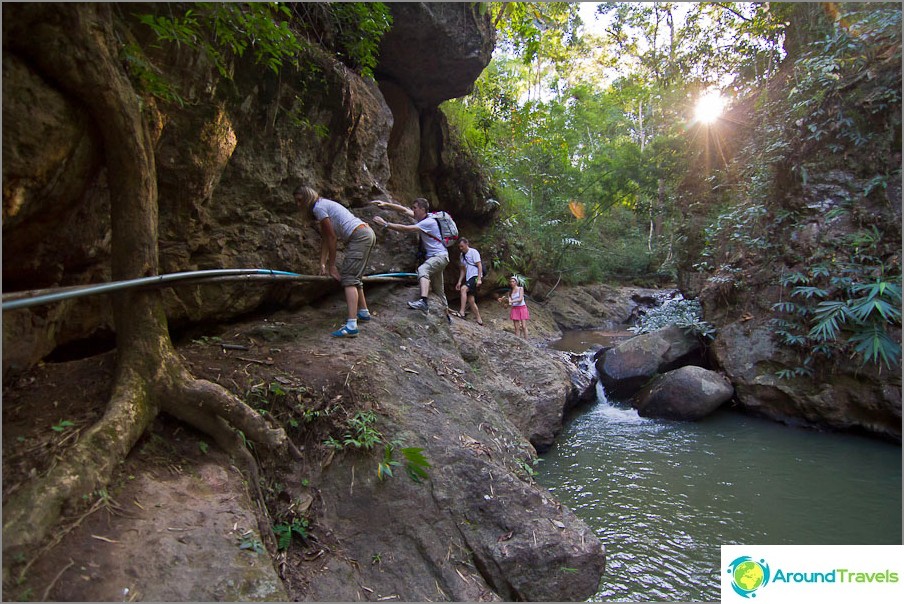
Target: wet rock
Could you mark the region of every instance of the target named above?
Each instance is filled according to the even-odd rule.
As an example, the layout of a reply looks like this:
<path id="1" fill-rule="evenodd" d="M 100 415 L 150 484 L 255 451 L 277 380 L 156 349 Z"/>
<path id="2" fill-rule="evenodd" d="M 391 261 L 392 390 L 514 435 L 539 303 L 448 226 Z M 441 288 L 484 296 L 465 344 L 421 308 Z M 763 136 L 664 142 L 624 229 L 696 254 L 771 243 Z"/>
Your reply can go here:
<path id="1" fill-rule="evenodd" d="M 656 374 L 670 370 L 683 364 L 701 348 L 698 338 L 675 326 L 671 326 L 664 329 L 634 337 L 604 352 L 597 361 L 596 366 L 600 380 L 608 393 L 613 396 L 624 397 L 632 395 L 646 382 Z"/>
<path id="2" fill-rule="evenodd" d="M 632 400 L 632 404 L 641 416 L 675 420 L 694 421 L 700 419 L 713 412 L 732 397 L 734 390 L 732 384 L 722 374 L 699 367 L 689 365 L 665 373 L 655 378 L 649 386 L 643 388 Z"/>

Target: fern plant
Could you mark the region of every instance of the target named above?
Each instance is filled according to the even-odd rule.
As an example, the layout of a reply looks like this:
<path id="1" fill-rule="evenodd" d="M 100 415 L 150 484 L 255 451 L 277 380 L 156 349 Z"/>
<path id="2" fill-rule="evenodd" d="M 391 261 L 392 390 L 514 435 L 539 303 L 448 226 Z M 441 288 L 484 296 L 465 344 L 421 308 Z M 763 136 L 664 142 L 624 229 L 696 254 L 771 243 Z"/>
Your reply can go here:
<path id="1" fill-rule="evenodd" d="M 873 363 L 890 369 L 898 365 L 901 353 L 901 344 L 892 337 L 891 330 L 901 325 L 901 292 L 900 275 L 888 275 L 884 264 L 871 257 L 855 252 L 851 262 L 839 264 L 831 268 L 823 264 L 812 266 L 805 272 L 796 271 L 783 275 L 780 281 L 783 287 L 791 287 L 789 299 L 772 305 L 779 315 L 771 321 L 781 342 L 804 353 L 802 366 L 780 371 L 778 376 L 786 378 L 812 374 L 813 361 L 818 357 L 833 358 L 842 354 L 861 357 L 862 364 Z M 856 260 L 875 260 L 877 264 L 863 264 Z"/>
<path id="2" fill-rule="evenodd" d="M 307 539 L 308 533 L 309 521 L 305 518 L 296 518 L 290 521 L 286 521 L 280 522 L 275 524 L 272 529 L 277 540 L 277 550 L 282 551 L 287 550 L 291 544 L 294 536 L 296 536 L 303 541 Z"/>

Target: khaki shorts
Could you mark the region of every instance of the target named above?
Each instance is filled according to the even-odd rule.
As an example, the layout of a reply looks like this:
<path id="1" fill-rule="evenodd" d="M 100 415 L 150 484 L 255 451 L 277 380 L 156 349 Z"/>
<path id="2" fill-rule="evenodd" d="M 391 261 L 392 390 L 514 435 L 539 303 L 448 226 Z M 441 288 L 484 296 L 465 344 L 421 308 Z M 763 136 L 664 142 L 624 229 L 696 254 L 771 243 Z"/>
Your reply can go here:
<path id="1" fill-rule="evenodd" d="M 340 266 L 338 268 L 340 275 L 340 284 L 344 287 L 354 286 L 359 287 L 364 286 L 361 279 L 375 242 L 375 233 L 368 225 L 364 224 L 353 231 L 352 235 L 346 244 L 345 253 Z"/>
<path id="2" fill-rule="evenodd" d="M 449 258 L 448 254 L 441 254 L 430 257 L 418 267 L 417 274 L 419 279 L 430 279 L 437 274 L 442 275 L 443 270 L 445 269 L 449 262 Z"/>
<path id="3" fill-rule="evenodd" d="M 429 258 L 417 268 L 417 274 L 419 279 L 428 279 L 431 285 L 431 289 L 441 300 L 444 308 L 449 305 L 444 290 L 444 270 L 449 262 L 449 256 L 446 252 Z"/>

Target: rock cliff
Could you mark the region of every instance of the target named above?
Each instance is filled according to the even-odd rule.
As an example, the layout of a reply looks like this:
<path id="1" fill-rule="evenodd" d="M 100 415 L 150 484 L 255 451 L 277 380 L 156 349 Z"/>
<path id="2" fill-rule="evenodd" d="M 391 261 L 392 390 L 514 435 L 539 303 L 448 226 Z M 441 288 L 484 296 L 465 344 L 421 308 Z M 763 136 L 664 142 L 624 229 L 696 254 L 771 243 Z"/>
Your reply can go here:
<path id="1" fill-rule="evenodd" d="M 62 518 L 59 531 L 40 548 L 4 549 L 4 585 L 23 599 L 306 600 L 582 600 L 595 593 L 605 562 L 605 550 L 587 526 L 531 480 L 536 451 L 550 445 L 567 408 L 582 394 L 572 364 L 503 331 L 503 309 L 487 310 L 487 326 L 448 323 L 444 315 L 422 315 L 405 307 L 409 288 L 383 286 L 368 293 L 375 318 L 358 340 L 332 340 L 328 334 L 342 314 L 338 290 L 322 284 L 221 284 L 167 289 L 164 308 L 181 356 L 197 376 L 221 384 L 285 427 L 301 455 L 292 465 L 246 443 L 259 456 L 260 482 L 234 472 L 227 457 L 171 417 L 159 417 L 90 508 Z M 208 57 L 184 45 L 161 45 L 134 17 L 142 5 L 113 6 L 123 63 L 148 69 L 171 94 L 144 97 L 143 111 L 152 128 L 159 214 L 158 242 L 161 272 L 259 266 L 313 275 L 320 238 L 302 227 L 290 191 L 303 181 L 371 218 L 370 198 L 426 196 L 473 227 L 491 217 L 488 185 L 451 140 L 437 102 L 467 91 L 493 51 L 492 26 L 471 4 L 393 6 L 394 30 L 387 36 L 377 81 L 362 78 L 318 45 L 307 46 L 300 66 L 271 73 L 246 56 L 229 65 L 233 77 L 225 81 Z M 29 22 L 53 17 L 54 5 L 3 5 L 3 264 L 5 292 L 110 281 L 110 164 L 89 114 L 29 59 Z M 45 473 L 103 413 L 114 371 L 113 354 L 94 354 L 112 346 L 112 308 L 102 296 L 4 313 L 4 502 L 34 476 Z M 372 260 L 375 273 L 413 268 L 414 242 L 382 235 Z M 553 321 L 538 319 L 537 335 L 554 335 Z M 281 549 L 274 538 L 286 530 L 296 545 Z M 421 468 L 420 481 L 410 479 L 405 468 Z M 259 490 L 267 509 L 255 507 Z"/>
<path id="2" fill-rule="evenodd" d="M 466 93 L 490 58 L 494 42 L 493 27 L 471 4 L 393 4 L 394 27 L 385 38 L 376 81 L 358 75 L 316 44 L 308 45 L 298 68 L 285 65 L 278 75 L 246 58 L 235 60 L 232 80 L 224 80 L 207 56 L 186 46 L 159 44 L 150 30 L 130 17 L 140 10 L 124 6 L 119 21 L 123 61 L 152 66 L 178 102 L 146 97 L 146 116 L 154 126 L 159 212 L 159 251 L 161 272 L 260 267 L 316 275 L 317 235 L 302 228 L 290 191 L 305 182 L 370 218 L 373 213 L 361 206 L 370 199 L 391 197 L 405 202 L 419 195 L 454 214 L 472 238 L 479 241 L 478 225 L 492 215 L 489 186 L 465 152 L 454 145 L 438 102 Z M 4 292 L 110 281 L 110 209 L 107 168 L 98 136 L 85 111 L 32 65 L 19 40 L 28 34 L 22 8 L 4 6 L 3 28 L 3 258 Z M 4 313 L 3 370 L 28 367 L 61 346 L 112 341 L 112 318 L 107 299 L 102 297 Z M 167 293 L 166 310 L 172 328 L 236 317 L 269 304 L 301 304 L 324 295 L 320 288 L 248 287 L 227 284 L 216 287 L 178 289 Z M 373 259 L 375 269 L 412 270 L 415 256 L 409 241 L 392 239 L 377 246 Z"/>

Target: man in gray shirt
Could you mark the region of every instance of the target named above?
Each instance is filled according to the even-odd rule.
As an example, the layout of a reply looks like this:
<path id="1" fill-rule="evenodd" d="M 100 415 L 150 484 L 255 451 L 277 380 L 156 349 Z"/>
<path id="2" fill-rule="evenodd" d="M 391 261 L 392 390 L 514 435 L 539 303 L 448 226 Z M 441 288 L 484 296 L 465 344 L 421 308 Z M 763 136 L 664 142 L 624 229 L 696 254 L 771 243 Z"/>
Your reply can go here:
<path id="1" fill-rule="evenodd" d="M 413 218 L 417 222 L 412 225 L 388 222 L 379 215 L 373 221 L 392 230 L 403 232 L 417 232 L 420 236 L 421 243 L 426 251 L 426 259 L 417 269 L 421 297 L 417 300 L 408 302 L 408 307 L 429 312 L 428 295 L 432 284 L 433 291 L 440 297 L 444 310 L 449 306 L 444 291 L 444 270 L 449 262 L 449 255 L 443 242 L 438 222 L 428 215 L 430 207 L 429 201 L 423 198 L 416 198 L 410 207 L 376 199 L 370 202 L 381 208 L 387 208 Z"/>

